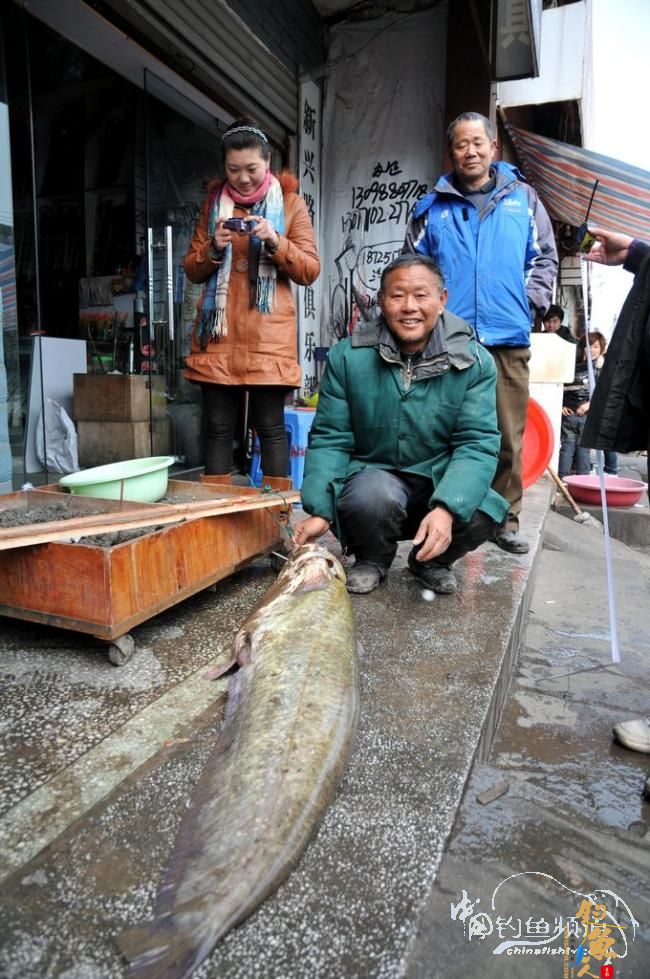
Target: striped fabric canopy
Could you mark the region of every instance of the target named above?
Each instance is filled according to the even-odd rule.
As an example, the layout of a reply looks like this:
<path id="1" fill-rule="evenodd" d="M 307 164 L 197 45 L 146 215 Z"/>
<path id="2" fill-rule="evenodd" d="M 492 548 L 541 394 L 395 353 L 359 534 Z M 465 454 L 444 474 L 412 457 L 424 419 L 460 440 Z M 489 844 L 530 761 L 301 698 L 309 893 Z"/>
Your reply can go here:
<path id="1" fill-rule="evenodd" d="M 584 221 L 595 181 L 599 181 L 589 215 L 589 225 L 624 233 L 650 242 L 650 172 L 603 155 L 519 129 L 507 124 L 506 129 L 516 148 L 524 176 L 535 187 L 551 216 L 578 228 Z"/>

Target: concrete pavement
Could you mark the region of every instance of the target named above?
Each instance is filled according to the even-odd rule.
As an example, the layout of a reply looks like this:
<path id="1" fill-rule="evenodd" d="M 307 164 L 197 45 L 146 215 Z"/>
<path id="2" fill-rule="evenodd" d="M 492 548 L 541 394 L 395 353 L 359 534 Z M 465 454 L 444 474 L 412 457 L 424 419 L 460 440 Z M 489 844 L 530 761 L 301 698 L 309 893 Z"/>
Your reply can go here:
<path id="1" fill-rule="evenodd" d="M 584 894 L 611 892 L 603 899 L 624 930 L 612 930 L 617 957 L 611 960 L 617 979 L 645 979 L 650 973 L 650 805 L 641 795 L 650 766 L 650 756 L 627 750 L 612 741 L 613 724 L 650 713 L 650 556 L 613 541 L 613 559 L 621 663 L 612 665 L 602 535 L 558 514 L 549 515 L 525 639 L 492 751 L 484 762 L 474 766 L 432 891 L 419 922 L 406 974 L 410 977 L 465 976 L 552 978 L 568 975 L 598 975 L 605 960 L 592 957 L 588 972 L 563 972 L 564 962 L 561 939 L 549 944 L 545 953 L 528 945 L 494 954 L 503 939 L 542 940 L 544 922 L 554 931 L 558 919 L 574 924 Z M 475 904 L 469 918 L 451 918 L 464 894 Z M 485 933 L 469 937 L 472 915 L 486 912 Z M 505 792 L 481 805 L 482 795 L 497 786 Z"/>
<path id="2" fill-rule="evenodd" d="M 408 547 L 403 546 L 385 585 L 372 595 L 353 597 L 362 645 L 362 714 L 357 744 L 340 792 L 299 866 L 275 895 L 221 943 L 196 977 L 475 976 L 498 964 L 502 975 L 529 975 L 477 942 L 466 941 L 449 905 L 481 891 L 485 903 L 506 868 L 570 870 L 569 883 L 613 884 L 644 926 L 634 948 L 648 954 L 648 908 L 641 896 L 647 848 L 648 807 L 639 799 L 644 758 L 610 746 L 611 722 L 647 709 L 647 591 L 650 574 L 637 552 L 616 544 L 617 579 L 626 583 L 620 600 L 625 642 L 622 666 L 602 669 L 608 658 L 599 565 L 602 538 L 562 516 L 550 515 L 560 551 L 540 549 L 551 487 L 544 479 L 527 492 L 523 529 L 532 546 L 530 556 L 511 557 L 488 544 L 459 564 L 460 593 L 426 602 L 404 563 Z M 225 683 L 204 681 L 205 667 L 224 658 L 233 632 L 274 577 L 267 565 L 260 563 L 133 630 L 139 652 L 125 667 L 113 668 L 89 638 L 2 619 L 0 639 L 0 800 L 0 974 L 10 979 L 110 979 L 126 975 L 114 938 L 121 928 L 148 916 L 178 828 L 215 739 L 222 714 Z M 527 645 L 512 693 L 506 696 L 519 642 L 528 621 Z M 498 781 L 509 783 L 505 796 L 481 806 L 474 797 Z M 539 918 L 555 904 L 546 894 L 546 903 L 529 910 Z M 616 834 L 622 838 L 618 852 L 605 845 Z M 588 664 L 599 669 L 561 679 Z M 527 612 L 539 564 L 533 611 Z M 505 702 L 495 748 L 490 747 Z M 639 979 L 648 972 L 615 972 Z M 596 846 L 589 864 L 587 840 Z"/>

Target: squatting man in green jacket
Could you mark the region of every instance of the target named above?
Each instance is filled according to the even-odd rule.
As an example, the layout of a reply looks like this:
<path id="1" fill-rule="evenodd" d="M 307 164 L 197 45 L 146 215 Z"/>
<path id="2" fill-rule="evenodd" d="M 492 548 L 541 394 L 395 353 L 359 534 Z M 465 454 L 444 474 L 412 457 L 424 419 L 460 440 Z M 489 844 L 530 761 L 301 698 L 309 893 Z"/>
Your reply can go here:
<path id="1" fill-rule="evenodd" d="M 382 316 L 338 344 L 329 353 L 307 451 L 302 492 L 303 507 L 310 516 L 293 528 L 298 545 L 323 535 L 330 527 L 356 562 L 348 573 L 348 591 L 367 594 L 384 581 L 400 540 L 413 540 L 408 566 L 425 588 L 441 593 L 453 593 L 458 585 L 450 565 L 489 538 L 507 511 L 507 502 L 491 488 L 500 446 L 495 397 L 496 373 L 493 357 L 475 341 L 472 328 L 457 316 L 444 312 L 447 293 L 440 270 L 431 258 L 405 253 L 383 270 L 378 298 Z"/>

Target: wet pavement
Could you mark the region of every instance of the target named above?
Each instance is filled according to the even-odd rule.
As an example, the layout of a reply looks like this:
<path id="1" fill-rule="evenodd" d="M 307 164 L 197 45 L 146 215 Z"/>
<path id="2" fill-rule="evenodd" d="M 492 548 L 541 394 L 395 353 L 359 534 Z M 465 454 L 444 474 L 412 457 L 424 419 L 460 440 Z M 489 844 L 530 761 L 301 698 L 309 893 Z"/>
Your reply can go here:
<path id="1" fill-rule="evenodd" d="M 411 978 L 436 976 L 527 977 L 537 979 L 579 975 L 645 979 L 650 973 L 650 806 L 641 793 L 650 770 L 650 756 L 622 748 L 612 740 L 612 726 L 620 721 L 648 715 L 650 707 L 650 557 L 614 541 L 613 557 L 620 664 L 612 665 L 602 535 L 558 514 L 549 515 L 524 644 L 490 757 L 474 767 L 434 886 L 420 919 L 405 974 Z M 574 925 L 584 896 L 593 893 L 607 905 L 616 955 L 611 973 L 600 972 L 604 957 L 565 971 L 564 936 L 548 941 L 558 928 Z M 482 802 L 492 787 L 503 794 Z M 518 943 L 496 954 L 503 940 Z M 523 940 L 546 945 L 522 945 Z"/>
<path id="2" fill-rule="evenodd" d="M 523 531 L 532 544 L 530 555 L 514 558 L 487 544 L 459 564 L 460 593 L 426 602 L 406 565 L 406 544 L 379 591 L 353 600 L 361 641 L 361 719 L 357 742 L 340 791 L 298 867 L 273 897 L 223 940 L 195 977 L 447 976 L 560 975 L 561 959 L 536 960 L 537 973 L 492 952 L 488 938 L 468 940 L 449 910 L 466 893 L 488 905 L 493 889 L 510 874 L 521 873 L 511 915 L 538 918 L 570 914 L 541 871 L 577 891 L 607 886 L 629 904 L 640 924 L 631 953 L 614 974 L 641 979 L 648 954 L 648 806 L 640 799 L 646 759 L 611 744 L 611 723 L 648 710 L 649 558 L 615 542 L 622 663 L 610 668 L 600 535 L 548 511 L 551 487 L 543 480 L 527 493 Z M 227 681 L 205 681 L 206 667 L 226 660 L 232 634 L 275 577 L 267 562 L 259 562 L 133 630 L 138 652 L 123 668 L 110 666 L 102 646 L 83 636 L 5 619 L 0 624 L 0 972 L 9 979 L 117 979 L 127 974 L 114 939 L 121 929 L 148 917 L 179 826 L 191 804 L 191 795 L 217 737 Z M 506 794 L 482 805 L 475 796 L 506 781 Z M 508 683 L 524 626 L 526 638 L 510 693 Z M 539 546 L 545 521 L 547 542 L 559 550 Z"/>

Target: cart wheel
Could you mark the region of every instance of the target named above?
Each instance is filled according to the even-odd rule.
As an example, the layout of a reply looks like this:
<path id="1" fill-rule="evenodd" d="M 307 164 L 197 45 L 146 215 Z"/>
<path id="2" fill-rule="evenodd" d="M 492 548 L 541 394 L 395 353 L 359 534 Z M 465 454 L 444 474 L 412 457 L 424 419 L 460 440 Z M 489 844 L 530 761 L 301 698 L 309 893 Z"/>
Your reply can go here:
<path id="1" fill-rule="evenodd" d="M 134 640 L 130 634 L 126 634 L 114 640 L 108 647 L 108 656 L 109 660 L 114 666 L 119 667 L 125 665 L 132 657 L 135 650 L 135 644 Z"/>

